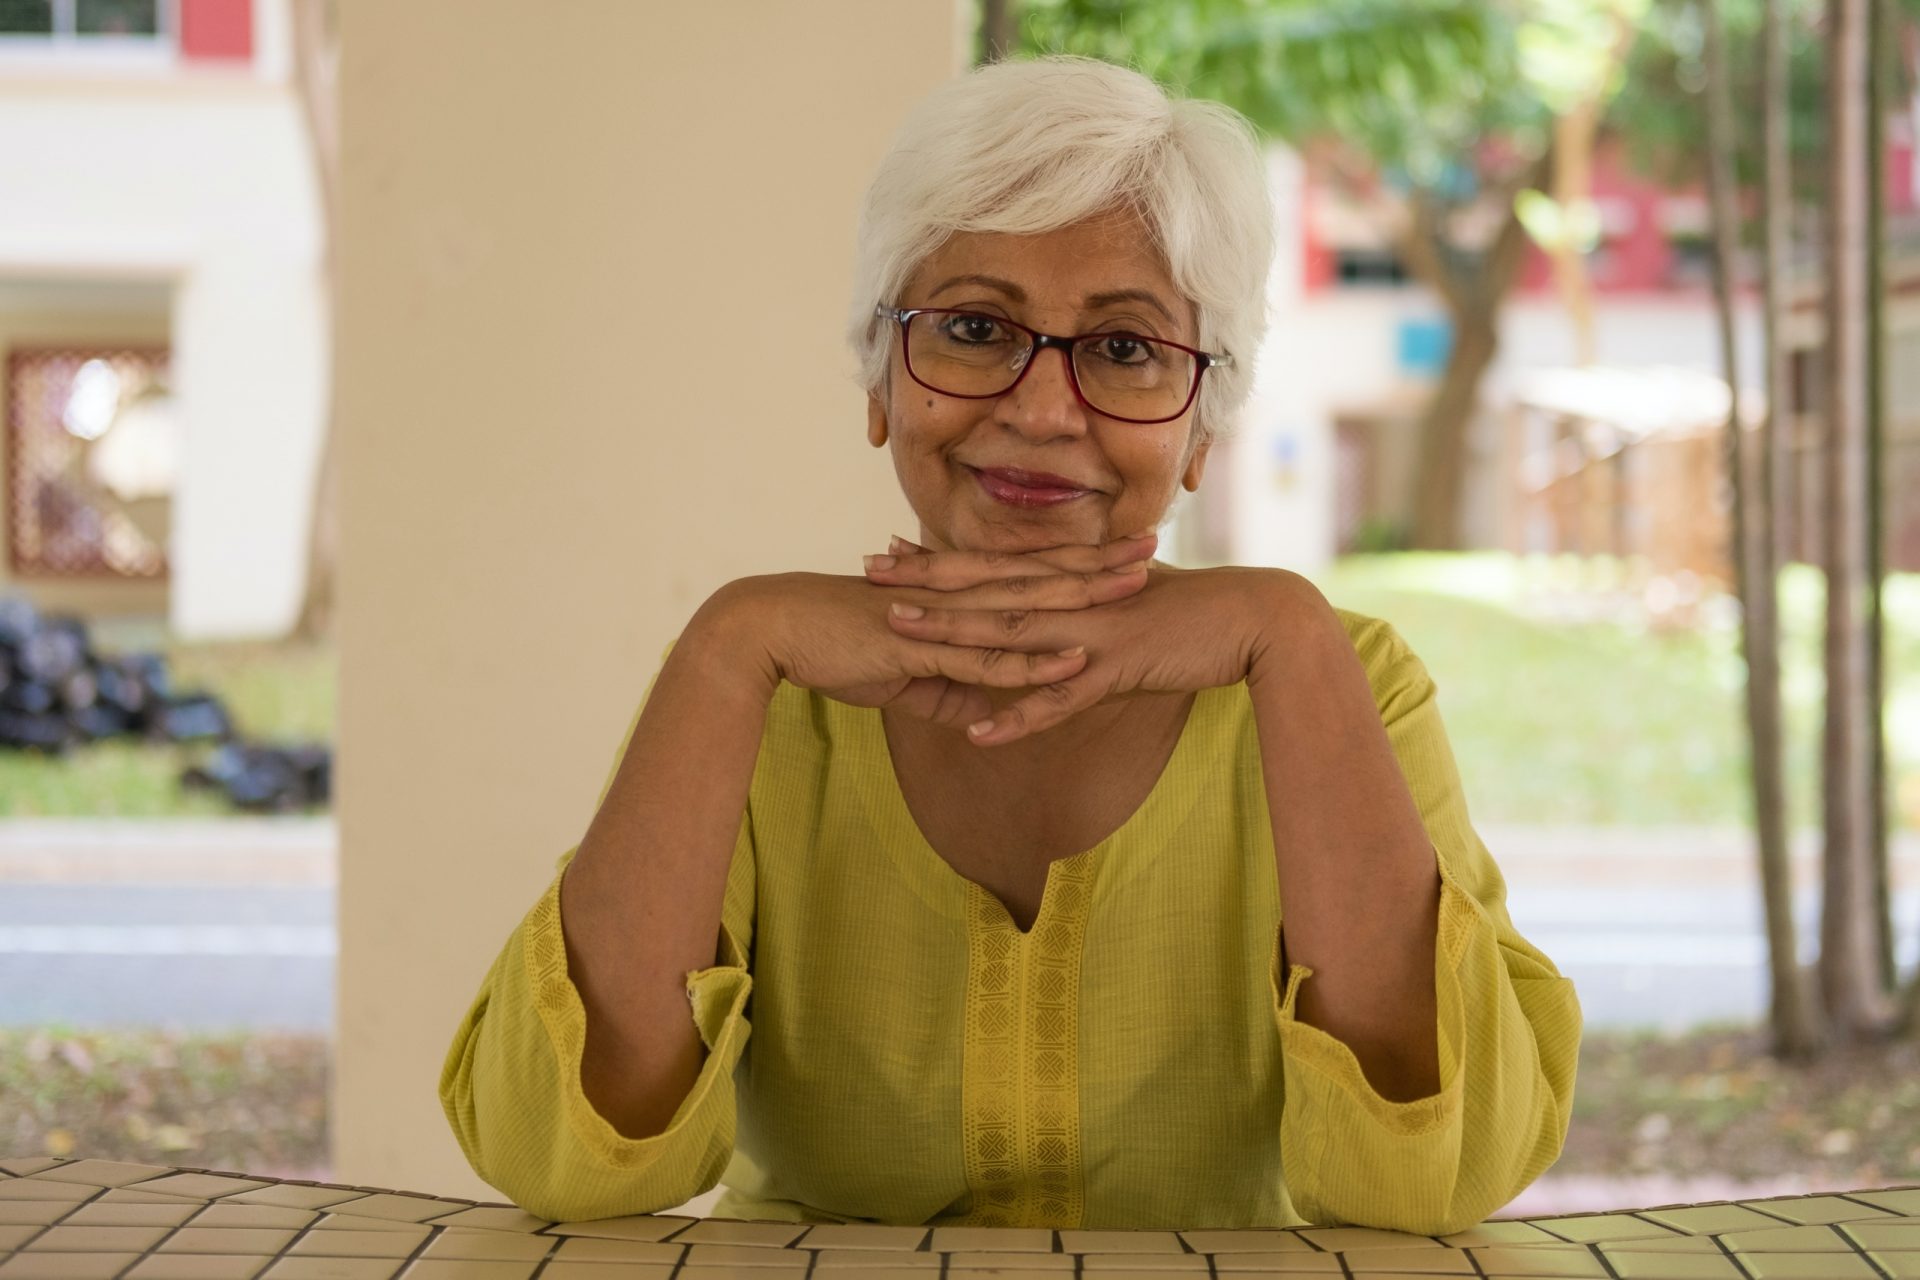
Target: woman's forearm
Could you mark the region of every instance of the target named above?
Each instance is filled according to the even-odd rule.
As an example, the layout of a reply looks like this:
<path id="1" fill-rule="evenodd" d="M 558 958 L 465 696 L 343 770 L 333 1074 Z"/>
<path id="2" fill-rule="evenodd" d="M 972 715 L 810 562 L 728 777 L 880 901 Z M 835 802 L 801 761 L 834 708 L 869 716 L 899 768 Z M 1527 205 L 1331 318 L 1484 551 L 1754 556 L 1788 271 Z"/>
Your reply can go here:
<path id="1" fill-rule="evenodd" d="M 662 1132 L 698 1077 L 706 1052 L 688 1008 L 685 973 L 715 965 L 727 875 L 756 761 L 769 701 L 776 685 L 733 639 L 739 614 L 724 589 L 691 620 L 659 672 L 617 772 L 562 880 L 560 904 L 570 977 L 581 995 L 588 1023 L 580 1078 L 586 1096 L 617 1131 L 631 1139 Z"/>
<path id="2" fill-rule="evenodd" d="M 1396 1102 L 1429 1096 L 1439 1090 L 1435 956 L 1440 881 L 1432 845 L 1389 742 L 1364 668 L 1336 615 L 1316 593 L 1295 592 L 1257 656 L 1247 682 L 1255 712 L 1283 912 L 1283 959 L 1315 970 L 1300 990 L 1294 1016 L 1348 1045 L 1375 1091 Z"/>

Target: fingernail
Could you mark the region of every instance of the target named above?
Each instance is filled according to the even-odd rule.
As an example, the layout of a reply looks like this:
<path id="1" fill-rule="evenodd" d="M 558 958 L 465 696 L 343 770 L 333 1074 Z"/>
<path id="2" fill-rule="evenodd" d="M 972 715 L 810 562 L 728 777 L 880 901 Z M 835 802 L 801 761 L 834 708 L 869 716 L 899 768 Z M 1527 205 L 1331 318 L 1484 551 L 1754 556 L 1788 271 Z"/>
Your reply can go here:
<path id="1" fill-rule="evenodd" d="M 895 566 L 896 560 L 894 556 L 888 555 L 870 555 L 863 558 L 865 566 L 868 570 L 882 570 L 889 569 Z"/>
<path id="2" fill-rule="evenodd" d="M 919 606 L 895 602 L 890 607 L 892 614 L 897 617 L 910 620 L 922 617 L 925 613 L 925 609 Z"/>
<path id="3" fill-rule="evenodd" d="M 890 542 L 890 551 L 896 554 L 901 554 L 908 550 L 904 540 L 897 535 L 892 535 Z"/>
<path id="4" fill-rule="evenodd" d="M 1108 572 L 1121 575 L 1145 572 L 1149 566 L 1147 560 L 1138 560 L 1110 568 Z"/>
<path id="5" fill-rule="evenodd" d="M 992 720 L 988 719 L 971 724 L 967 731 L 970 736 L 976 737 L 983 736 L 992 730 Z"/>
<path id="6" fill-rule="evenodd" d="M 1072 658 L 1077 657 L 1085 652 L 1085 645 L 1078 645 L 1060 652 L 1059 656 L 1063 658 Z"/>

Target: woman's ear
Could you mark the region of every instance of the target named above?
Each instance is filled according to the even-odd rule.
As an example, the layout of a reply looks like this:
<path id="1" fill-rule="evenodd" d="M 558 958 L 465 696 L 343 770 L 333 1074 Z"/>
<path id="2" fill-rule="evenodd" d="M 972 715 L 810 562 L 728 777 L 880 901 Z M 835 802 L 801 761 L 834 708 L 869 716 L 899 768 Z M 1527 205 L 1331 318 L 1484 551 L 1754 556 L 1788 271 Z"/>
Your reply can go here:
<path id="1" fill-rule="evenodd" d="M 1197 491 L 1204 471 L 1205 461 L 1212 443 L 1210 439 L 1197 446 L 1188 462 L 1182 478 L 1182 487 L 1189 492 Z"/>
<path id="2" fill-rule="evenodd" d="M 888 427 L 885 408 L 878 392 L 869 390 L 867 439 L 874 448 L 884 447 L 888 439 Z"/>

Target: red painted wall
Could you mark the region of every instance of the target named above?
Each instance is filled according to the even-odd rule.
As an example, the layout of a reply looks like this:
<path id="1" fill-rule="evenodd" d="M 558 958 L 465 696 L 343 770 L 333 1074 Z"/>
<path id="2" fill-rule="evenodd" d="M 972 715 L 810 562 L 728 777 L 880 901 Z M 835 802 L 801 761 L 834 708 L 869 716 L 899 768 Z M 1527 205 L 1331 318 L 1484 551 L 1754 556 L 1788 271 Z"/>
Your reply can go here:
<path id="1" fill-rule="evenodd" d="M 180 53 L 187 60 L 248 60 L 252 54 L 252 0 L 179 0 L 180 28 Z"/>

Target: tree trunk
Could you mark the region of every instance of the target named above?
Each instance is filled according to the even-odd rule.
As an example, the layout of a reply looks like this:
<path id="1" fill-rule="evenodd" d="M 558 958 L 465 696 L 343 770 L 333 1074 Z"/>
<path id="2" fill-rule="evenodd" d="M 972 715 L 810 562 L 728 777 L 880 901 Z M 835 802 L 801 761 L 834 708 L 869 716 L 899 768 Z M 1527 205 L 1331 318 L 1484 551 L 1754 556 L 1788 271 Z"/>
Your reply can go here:
<path id="1" fill-rule="evenodd" d="M 1884 621 L 1882 594 L 1885 573 L 1884 536 L 1883 446 L 1886 414 L 1885 349 L 1886 296 L 1883 263 L 1885 211 L 1885 131 L 1887 55 L 1891 32 L 1888 0 L 1869 0 L 1866 149 L 1869 160 L 1865 252 L 1868 287 L 1866 353 L 1867 382 L 1866 407 L 1865 519 L 1867 526 L 1866 588 L 1868 603 L 1865 698 L 1870 843 L 1884 987 L 1892 991 L 1898 984 L 1894 951 L 1888 822 L 1884 706 Z"/>
<path id="2" fill-rule="evenodd" d="M 337 347 L 338 256 L 337 251 L 337 196 L 339 161 L 336 30 L 329 0 L 292 0 L 293 77 L 307 131 L 320 205 L 323 300 L 329 335 L 329 364 Z M 332 633 L 335 575 L 338 558 L 338 466 L 332 392 L 332 375 L 322 378 L 323 395 L 321 440 L 310 514 L 303 599 L 292 630 L 293 638 L 312 643 Z"/>
<path id="3" fill-rule="evenodd" d="M 1014 53 L 1018 40 L 1018 0 L 982 0 L 977 62 L 982 65 L 1004 59 Z"/>
<path id="4" fill-rule="evenodd" d="M 1831 1028 L 1842 1039 L 1865 1039 L 1883 1030 L 1887 1016 L 1870 834 L 1864 579 L 1867 555 L 1865 520 L 1865 255 L 1866 169 L 1863 90 L 1867 66 L 1866 0 L 1828 0 L 1828 365 L 1825 486 L 1827 602 L 1825 648 L 1826 685 L 1823 759 L 1825 840 L 1820 969 L 1823 1000 Z"/>
<path id="5" fill-rule="evenodd" d="M 1511 288 L 1528 241 L 1512 197 L 1521 188 L 1539 185 L 1555 165 L 1555 148 L 1549 145 L 1512 187 L 1500 193 L 1504 215 L 1490 244 L 1477 254 L 1463 253 L 1447 243 L 1443 214 L 1436 204 L 1415 194 L 1411 214 L 1399 234 L 1397 248 L 1414 273 L 1437 292 L 1446 305 L 1453 328 L 1453 340 L 1440 384 L 1423 410 L 1417 426 L 1419 485 L 1415 493 L 1409 541 L 1415 550 L 1457 549 L 1470 437 L 1482 378 L 1498 352 L 1498 311 Z"/>
<path id="6" fill-rule="evenodd" d="M 1779 455 L 1791 409 L 1790 370 L 1780 343 L 1791 257 L 1789 155 L 1786 125 L 1788 90 L 1783 0 L 1766 0 L 1762 37 L 1763 185 L 1761 203 L 1763 317 L 1766 412 L 1758 441 L 1748 442 L 1735 411 L 1729 433 L 1729 465 L 1734 484 L 1734 540 L 1737 592 L 1742 604 L 1742 648 L 1747 667 L 1746 696 L 1757 849 L 1769 954 L 1771 1047 L 1776 1056 L 1803 1060 L 1818 1053 L 1823 1038 L 1799 958 L 1794 920 L 1784 773 L 1777 586 L 1779 564 L 1774 524 L 1783 508 L 1776 485 L 1786 474 Z M 1711 195 L 1715 231 L 1716 299 L 1728 384 L 1737 388 L 1731 266 L 1737 241 L 1730 93 L 1719 0 L 1704 4 Z"/>

